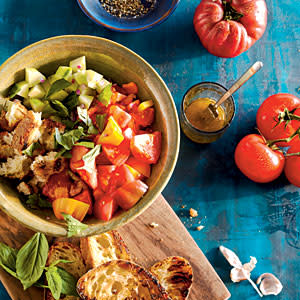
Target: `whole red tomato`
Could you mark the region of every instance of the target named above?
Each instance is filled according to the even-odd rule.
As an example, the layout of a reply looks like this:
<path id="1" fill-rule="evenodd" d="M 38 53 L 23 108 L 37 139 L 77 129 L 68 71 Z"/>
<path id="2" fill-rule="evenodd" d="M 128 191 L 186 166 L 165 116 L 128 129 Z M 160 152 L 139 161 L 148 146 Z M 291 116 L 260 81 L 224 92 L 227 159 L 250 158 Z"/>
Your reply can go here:
<path id="1" fill-rule="evenodd" d="M 237 166 L 243 174 L 253 181 L 261 183 L 271 182 L 272 181 L 279 177 L 282 172 L 284 167 L 285 161 L 284 155 L 279 151 L 271 149 L 266 143 L 262 136 L 255 134 L 251 134 L 244 137 L 238 144 L 235 150 L 235 162 Z"/>
<path id="2" fill-rule="evenodd" d="M 212 54 L 216 56 L 229 58 L 237 56 L 246 51 L 263 35 L 267 24 L 267 8 L 265 0 L 202 0 L 196 9 L 194 16 L 194 27 L 204 47 Z"/>
<path id="3" fill-rule="evenodd" d="M 284 169 L 284 172 L 286 176 L 290 183 L 298 187 L 300 187 L 300 155 L 290 156 L 287 155 L 286 157 L 286 161 Z M 287 154 L 294 153 L 299 153 L 300 151 L 300 145 L 296 145 L 298 146 L 292 146 L 287 152 Z"/>
<path id="4" fill-rule="evenodd" d="M 262 103 L 257 112 L 256 119 L 257 126 L 260 131 L 264 137 L 268 140 L 274 140 L 287 138 L 291 136 L 300 126 L 300 121 L 296 120 L 290 120 L 290 113 L 300 117 L 300 99 L 293 95 L 285 93 L 279 93 L 281 94 L 276 94 L 269 97 Z M 292 145 L 296 143 L 300 143 L 299 137 L 296 137 L 288 143 L 286 142 L 280 142 L 275 144 L 283 147 Z"/>

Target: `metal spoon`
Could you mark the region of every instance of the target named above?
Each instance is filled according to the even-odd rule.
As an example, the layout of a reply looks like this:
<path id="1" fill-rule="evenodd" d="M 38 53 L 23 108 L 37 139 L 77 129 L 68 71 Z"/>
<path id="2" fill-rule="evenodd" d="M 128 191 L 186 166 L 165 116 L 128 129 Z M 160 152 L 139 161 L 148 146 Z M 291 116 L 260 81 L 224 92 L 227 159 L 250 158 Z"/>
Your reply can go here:
<path id="1" fill-rule="evenodd" d="M 215 103 L 213 104 L 209 104 L 208 109 L 209 113 L 213 119 L 218 117 L 217 107 L 223 103 L 225 101 L 237 90 L 247 81 L 258 71 L 262 68 L 263 64 L 262 62 L 258 61 L 257 61 L 233 84 L 227 92 L 223 94 L 219 100 Z"/>

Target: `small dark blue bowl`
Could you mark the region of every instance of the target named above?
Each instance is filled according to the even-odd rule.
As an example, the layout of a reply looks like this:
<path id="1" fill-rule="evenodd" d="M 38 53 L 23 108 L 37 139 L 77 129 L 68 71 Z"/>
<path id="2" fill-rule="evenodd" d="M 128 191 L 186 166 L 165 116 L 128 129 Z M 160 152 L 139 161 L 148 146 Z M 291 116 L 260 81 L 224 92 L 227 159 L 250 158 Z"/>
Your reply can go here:
<path id="1" fill-rule="evenodd" d="M 107 12 L 102 6 L 99 0 L 77 0 L 78 3 L 83 12 L 92 20 L 96 23 L 103 26 L 115 31 L 127 32 L 131 32 L 142 31 L 150 28 L 162 22 L 168 18 L 173 12 L 177 6 L 180 0 L 157 0 L 157 4 L 155 8 L 150 12 L 146 15 L 140 17 L 134 18 L 119 18 L 112 15 Z"/>

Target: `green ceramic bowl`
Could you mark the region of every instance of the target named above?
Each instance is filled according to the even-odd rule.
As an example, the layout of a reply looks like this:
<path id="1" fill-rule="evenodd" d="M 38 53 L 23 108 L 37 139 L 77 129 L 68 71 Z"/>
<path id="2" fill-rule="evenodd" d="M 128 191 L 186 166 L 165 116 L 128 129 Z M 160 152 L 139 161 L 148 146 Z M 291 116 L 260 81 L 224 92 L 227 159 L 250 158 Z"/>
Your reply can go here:
<path id="1" fill-rule="evenodd" d="M 149 189 L 145 196 L 130 210 L 120 212 L 109 221 L 105 222 L 92 218 L 85 222 L 90 226 L 79 235 L 84 236 L 103 232 L 117 228 L 131 221 L 149 207 L 162 191 L 166 185 L 175 167 L 179 148 L 179 124 L 175 106 L 171 95 L 166 85 L 154 69 L 142 58 L 124 46 L 106 39 L 90 36 L 72 36 L 60 36 L 40 41 L 25 48 L 18 52 L 6 61 L 0 68 L 0 95 L 5 96 L 9 87 L 15 82 L 24 79 L 24 67 L 32 67 L 37 68 L 46 75 L 54 73 L 59 65 L 65 65 L 71 60 L 79 56 L 85 55 L 88 67 L 101 73 L 106 77 L 120 84 L 131 81 L 137 82 L 139 89 L 139 96 L 142 100 L 153 99 L 155 103 L 156 113 L 156 119 L 154 127 L 162 132 L 162 153 L 159 161 L 153 168 L 151 176 L 148 181 Z M 67 232 L 65 224 L 55 218 L 51 210 L 30 210 L 23 205 L 16 190 L 15 184 L 0 178 L 0 206 L 7 214 L 29 228 L 53 236 L 66 236 Z"/>

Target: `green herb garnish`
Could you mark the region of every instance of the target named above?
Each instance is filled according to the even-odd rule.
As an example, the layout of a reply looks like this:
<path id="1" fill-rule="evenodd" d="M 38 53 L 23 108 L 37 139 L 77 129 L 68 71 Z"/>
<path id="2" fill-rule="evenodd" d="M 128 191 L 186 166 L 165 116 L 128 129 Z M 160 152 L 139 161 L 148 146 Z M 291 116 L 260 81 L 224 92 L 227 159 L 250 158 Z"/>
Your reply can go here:
<path id="1" fill-rule="evenodd" d="M 38 149 L 41 149 L 41 145 L 37 142 L 35 143 L 33 143 L 24 150 L 23 149 L 22 153 L 30 157 L 34 156 L 33 155 L 33 152 Z"/>
<path id="2" fill-rule="evenodd" d="M 70 82 L 64 79 L 60 79 L 56 81 L 51 85 L 51 86 L 46 96 L 46 98 L 48 98 L 52 95 L 70 86 L 71 84 Z"/>
<path id="3" fill-rule="evenodd" d="M 67 117 L 69 116 L 69 112 L 67 107 L 63 105 L 60 101 L 56 100 L 52 100 L 51 102 L 50 100 L 50 106 L 55 110 L 56 110 L 58 116 L 63 117 Z"/>
<path id="4" fill-rule="evenodd" d="M 77 143 L 76 142 L 75 146 L 82 146 L 93 149 L 95 146 L 96 145 L 92 142 L 86 141 L 82 141 Z"/>
<path id="5" fill-rule="evenodd" d="M 79 119 L 88 127 L 88 134 L 96 134 L 98 133 L 98 129 L 94 126 L 92 121 L 88 114 L 88 113 L 87 109 L 84 109 L 79 106 L 78 105 L 77 110 Z"/>
<path id="6" fill-rule="evenodd" d="M 62 213 L 63 216 L 65 221 L 67 222 L 67 237 L 71 237 L 71 236 L 79 234 L 82 231 L 88 228 L 88 225 L 82 223 L 76 219 L 69 215 L 64 213 Z"/>
<path id="7" fill-rule="evenodd" d="M 105 87 L 98 96 L 98 100 L 104 105 L 107 107 L 110 103 L 111 98 L 112 94 L 112 90 L 111 89 L 112 85 L 111 83 Z"/>
<path id="8" fill-rule="evenodd" d="M 102 114 L 104 115 L 96 115 L 96 122 L 100 132 L 102 132 L 104 128 L 106 118 L 106 114 Z"/>
<path id="9" fill-rule="evenodd" d="M 79 127 L 76 129 L 74 129 L 63 134 L 60 133 L 58 129 L 59 128 L 56 128 L 55 135 L 56 142 L 62 146 L 67 150 L 71 150 L 73 146 L 78 140 L 84 136 L 85 136 L 83 127 Z"/>

